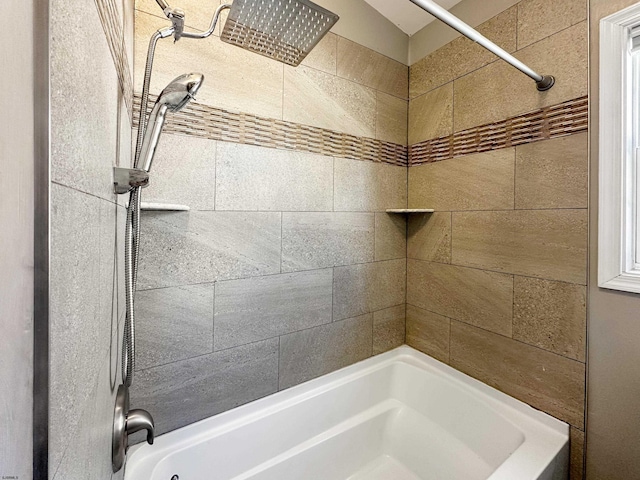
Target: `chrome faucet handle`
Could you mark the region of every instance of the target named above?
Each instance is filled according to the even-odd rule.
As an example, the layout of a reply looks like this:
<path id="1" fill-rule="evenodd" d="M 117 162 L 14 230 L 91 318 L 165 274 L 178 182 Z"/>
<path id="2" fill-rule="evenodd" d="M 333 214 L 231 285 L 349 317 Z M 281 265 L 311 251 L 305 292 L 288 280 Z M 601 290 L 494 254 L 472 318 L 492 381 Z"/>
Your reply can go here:
<path id="1" fill-rule="evenodd" d="M 128 435 L 129 435 L 142 430 L 147 430 L 147 442 L 152 446 L 154 442 L 155 427 L 153 418 L 147 411 L 140 409 L 133 409 L 128 412 L 127 416 L 125 429 Z"/>

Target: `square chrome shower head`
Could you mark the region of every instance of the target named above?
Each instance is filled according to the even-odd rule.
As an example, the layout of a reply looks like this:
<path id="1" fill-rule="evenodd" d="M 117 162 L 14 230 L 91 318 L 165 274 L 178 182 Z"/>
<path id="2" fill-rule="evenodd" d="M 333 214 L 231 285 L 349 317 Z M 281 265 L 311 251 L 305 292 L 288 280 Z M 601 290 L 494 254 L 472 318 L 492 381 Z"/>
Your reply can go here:
<path id="1" fill-rule="evenodd" d="M 298 66 L 338 20 L 339 16 L 307 0 L 234 0 L 221 37 L 223 41 L 293 66 Z"/>

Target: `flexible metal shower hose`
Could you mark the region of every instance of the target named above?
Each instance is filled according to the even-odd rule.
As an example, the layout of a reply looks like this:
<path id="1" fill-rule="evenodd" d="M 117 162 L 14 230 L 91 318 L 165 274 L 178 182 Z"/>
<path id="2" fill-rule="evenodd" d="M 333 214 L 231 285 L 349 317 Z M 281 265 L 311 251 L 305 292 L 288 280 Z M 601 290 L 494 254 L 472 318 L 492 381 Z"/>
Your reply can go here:
<path id="1" fill-rule="evenodd" d="M 134 298 L 136 287 L 139 252 L 141 188 L 137 187 L 131 191 L 127 213 L 125 232 L 125 282 L 126 312 L 123 336 L 123 344 L 121 364 L 122 370 L 122 381 L 127 387 L 131 386 L 135 367 L 135 319 Z M 139 157 L 146 128 L 146 114 L 148 103 L 150 80 L 157 41 L 170 35 L 170 28 L 155 33 L 150 40 L 147 57 L 141 102 L 135 155 L 134 168 L 139 168 Z"/>

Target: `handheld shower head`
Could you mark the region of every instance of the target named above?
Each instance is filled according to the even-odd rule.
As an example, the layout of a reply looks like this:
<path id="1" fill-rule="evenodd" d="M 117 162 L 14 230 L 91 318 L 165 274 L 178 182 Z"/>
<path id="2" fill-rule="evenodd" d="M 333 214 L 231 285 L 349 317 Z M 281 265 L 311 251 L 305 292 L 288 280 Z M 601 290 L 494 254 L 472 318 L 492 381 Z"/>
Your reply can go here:
<path id="1" fill-rule="evenodd" d="M 193 99 L 204 81 L 204 75 L 197 73 L 191 73 L 182 75 L 173 80 L 161 93 L 156 102 L 167 106 L 170 112 L 176 112 L 180 110 L 192 99 Z"/>
<path id="2" fill-rule="evenodd" d="M 167 110 L 173 113 L 180 111 L 183 108 L 193 99 L 200 88 L 204 80 L 204 75 L 197 73 L 191 73 L 182 75 L 173 80 L 161 93 L 156 102 L 150 115 L 145 132 L 139 158 L 137 160 L 136 165 L 140 165 L 143 170 L 149 172 L 151 166 L 166 117 Z"/>

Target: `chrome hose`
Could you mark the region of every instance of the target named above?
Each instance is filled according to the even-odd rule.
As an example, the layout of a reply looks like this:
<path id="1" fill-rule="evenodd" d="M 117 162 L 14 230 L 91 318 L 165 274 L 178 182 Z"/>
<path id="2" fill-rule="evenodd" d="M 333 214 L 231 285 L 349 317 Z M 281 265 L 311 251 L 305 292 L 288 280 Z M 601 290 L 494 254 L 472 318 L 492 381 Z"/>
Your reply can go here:
<path id="1" fill-rule="evenodd" d="M 140 187 L 136 187 L 131 191 L 127 213 L 125 231 L 125 284 L 126 312 L 123 336 L 123 343 L 121 363 L 122 369 L 122 381 L 127 387 L 131 386 L 135 367 L 135 317 L 134 300 L 137 277 L 137 267 L 139 255 L 140 221 L 140 210 L 141 196 Z M 146 128 L 147 118 L 146 114 L 148 103 L 150 84 L 156 45 L 159 39 L 168 37 L 173 34 L 173 28 L 169 27 L 155 32 L 150 41 L 148 51 L 139 116 L 138 131 L 134 161 L 134 168 L 138 168 L 140 153 Z"/>
<path id="2" fill-rule="evenodd" d="M 135 367 L 135 321 L 134 298 L 136 288 L 137 272 L 137 261 L 139 250 L 139 246 L 140 186 L 131 191 L 127 213 L 125 235 L 125 281 L 126 313 L 123 337 L 122 362 L 122 381 L 127 387 L 131 386 Z"/>

